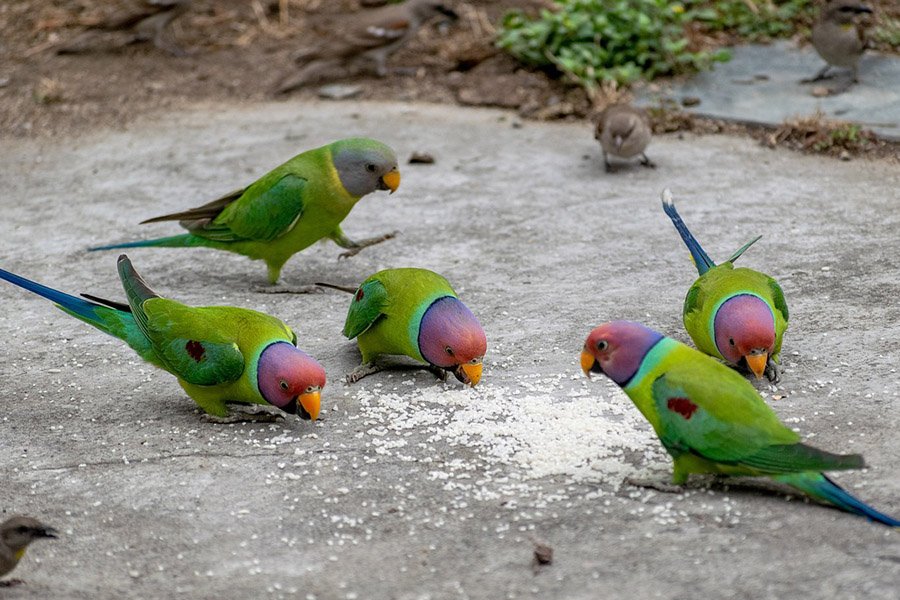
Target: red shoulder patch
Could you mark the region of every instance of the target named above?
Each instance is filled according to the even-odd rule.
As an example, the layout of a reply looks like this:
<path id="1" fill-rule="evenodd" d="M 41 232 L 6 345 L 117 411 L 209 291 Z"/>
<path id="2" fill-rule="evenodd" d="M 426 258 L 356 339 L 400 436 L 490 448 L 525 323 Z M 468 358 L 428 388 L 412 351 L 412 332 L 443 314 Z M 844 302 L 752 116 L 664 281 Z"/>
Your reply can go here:
<path id="1" fill-rule="evenodd" d="M 679 414 L 687 420 L 689 420 L 698 409 L 699 407 L 689 399 L 676 397 L 668 399 L 667 404 L 668 409 Z"/>
<path id="2" fill-rule="evenodd" d="M 201 343 L 197 341 L 191 340 L 185 344 L 185 349 L 188 353 L 195 361 L 199 363 L 203 358 L 205 354 L 205 349 Z"/>
<path id="3" fill-rule="evenodd" d="M 364 296 L 364 292 L 362 288 L 360 287 L 357 292 L 355 298 L 356 301 L 358 302 L 362 300 Z"/>

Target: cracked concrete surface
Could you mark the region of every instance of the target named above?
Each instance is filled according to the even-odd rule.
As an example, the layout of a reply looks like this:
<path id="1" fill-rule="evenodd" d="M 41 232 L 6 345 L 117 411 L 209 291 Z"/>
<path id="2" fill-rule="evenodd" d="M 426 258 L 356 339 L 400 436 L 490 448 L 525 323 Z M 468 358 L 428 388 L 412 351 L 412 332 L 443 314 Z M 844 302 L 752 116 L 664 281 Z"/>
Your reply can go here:
<path id="1" fill-rule="evenodd" d="M 365 198 L 344 224 L 354 238 L 400 229 L 399 237 L 339 263 L 337 246 L 324 242 L 295 257 L 282 272 L 287 285 L 323 280 L 352 285 L 380 267 L 424 266 L 445 274 L 485 326 L 490 344 L 482 387 L 471 391 L 410 369 L 378 374 L 348 388 L 339 379 L 360 360 L 353 344 L 340 337 L 348 297 L 340 293 L 276 297 L 251 291 L 265 280 L 264 264 L 212 250 L 132 250 L 133 263 L 159 293 L 196 305 L 226 303 L 271 312 L 296 327 L 302 347 L 320 359 L 329 374 L 321 421 L 222 426 L 205 423 L 171 376 L 142 363 L 127 347 L 9 284 L 0 284 L 0 370 L 4 409 L 0 422 L 0 511 L 35 515 L 63 531 L 60 539 L 34 545 L 14 574 L 29 583 L 0 591 L 2 598 L 283 598 L 408 600 L 486 598 L 895 598 L 900 574 L 900 537 L 896 531 L 756 485 L 696 487 L 676 497 L 623 485 L 627 475 L 665 476 L 670 464 L 628 400 L 604 380 L 587 381 L 578 371 L 578 351 L 590 328 L 609 318 L 635 318 L 687 342 L 679 317 L 683 295 L 696 275 L 687 254 L 659 205 L 659 190 L 670 186 L 686 221 L 715 260 L 723 258 L 756 233 L 765 235 L 740 261 L 776 276 L 785 289 L 792 316 L 784 347 L 786 371 L 780 388 L 757 385 L 781 417 L 819 447 L 864 453 L 870 468 L 835 478 L 869 503 L 893 515 L 900 513 L 900 448 L 898 256 L 898 167 L 888 162 L 842 162 L 762 148 L 750 140 L 722 136 L 657 138 L 647 152 L 660 167 L 604 174 L 598 149 L 586 124 L 518 124 L 506 113 L 424 105 L 279 103 L 203 107 L 114 131 L 52 141 L 5 140 L 0 147 L 0 266 L 64 290 L 121 299 L 113 253 L 85 253 L 90 244 L 173 233 L 174 224 L 136 225 L 143 218 L 201 203 L 252 179 L 301 150 L 349 135 L 371 135 L 394 146 L 402 160 L 418 149 L 436 155 L 435 166 L 404 165 L 400 193 Z M 554 564 L 532 571 L 532 538 L 554 547 Z"/>

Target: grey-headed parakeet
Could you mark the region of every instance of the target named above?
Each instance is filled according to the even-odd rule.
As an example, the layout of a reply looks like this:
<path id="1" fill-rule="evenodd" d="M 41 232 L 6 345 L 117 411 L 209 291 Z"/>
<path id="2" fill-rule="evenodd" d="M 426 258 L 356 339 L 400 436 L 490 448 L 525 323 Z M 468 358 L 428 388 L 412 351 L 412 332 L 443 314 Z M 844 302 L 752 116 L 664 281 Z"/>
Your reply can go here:
<path id="1" fill-rule="evenodd" d="M 250 185 L 197 208 L 149 219 L 143 223 L 176 220 L 190 233 L 168 237 L 96 247 L 90 250 L 103 250 L 142 247 L 207 247 L 226 250 L 267 262 L 269 283 L 277 283 L 282 267 L 290 257 L 323 238 L 329 238 L 347 250 L 342 256 L 352 256 L 363 248 L 394 237 L 390 234 L 356 242 L 345 235 L 339 225 L 362 197 L 377 190 L 396 190 L 401 182 L 395 153 L 383 143 L 365 138 L 350 138 L 304 152 L 277 167 Z"/>

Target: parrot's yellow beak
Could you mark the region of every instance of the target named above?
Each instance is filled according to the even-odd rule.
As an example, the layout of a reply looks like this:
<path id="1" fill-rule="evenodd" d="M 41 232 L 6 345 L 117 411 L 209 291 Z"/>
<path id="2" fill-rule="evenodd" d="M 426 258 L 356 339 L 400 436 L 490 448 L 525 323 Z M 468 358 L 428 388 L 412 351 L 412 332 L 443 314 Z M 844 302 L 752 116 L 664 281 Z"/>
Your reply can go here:
<path id="1" fill-rule="evenodd" d="M 581 368 L 585 375 L 589 378 L 591 377 L 591 371 L 595 363 L 595 357 L 589 352 L 585 349 L 583 349 L 580 356 L 580 364 Z"/>
<path id="2" fill-rule="evenodd" d="M 766 368 L 768 359 L 768 355 L 765 351 L 761 353 L 749 354 L 744 357 L 750 370 L 753 372 L 757 379 L 761 379 L 762 378 Z"/>
<path id="3" fill-rule="evenodd" d="M 305 393 L 298 396 L 298 402 L 308 414 L 311 420 L 315 421 L 317 418 L 320 411 L 320 392 L 318 390 L 306 393 Z"/>
<path id="4" fill-rule="evenodd" d="M 467 385 L 474 386 L 478 384 L 481 378 L 483 366 L 481 362 L 476 363 L 466 363 L 458 366 L 455 373 L 456 377 L 463 383 Z"/>
<path id="5" fill-rule="evenodd" d="M 398 170 L 395 169 L 382 176 L 382 181 L 387 188 L 390 189 L 391 194 L 395 192 L 399 187 L 401 180 L 401 176 Z"/>

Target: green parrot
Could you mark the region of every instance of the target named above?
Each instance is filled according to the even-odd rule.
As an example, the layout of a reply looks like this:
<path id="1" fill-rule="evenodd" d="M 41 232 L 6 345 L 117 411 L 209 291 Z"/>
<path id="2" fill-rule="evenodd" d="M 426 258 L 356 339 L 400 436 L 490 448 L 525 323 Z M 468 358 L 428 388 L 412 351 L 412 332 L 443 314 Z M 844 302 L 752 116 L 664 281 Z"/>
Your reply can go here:
<path id="1" fill-rule="evenodd" d="M 691 473 L 710 473 L 734 476 L 766 476 L 794 487 L 814 498 L 850 512 L 896 528 L 900 521 L 881 513 L 854 497 L 820 471 L 856 469 L 865 467 L 862 456 L 832 454 L 802 443 L 798 434 L 781 423 L 753 386 L 742 376 L 720 362 L 638 323 L 626 321 L 614 321 L 599 326 L 590 333 L 582 350 L 580 363 L 584 374 L 603 373 L 619 385 L 649 422 L 674 462 L 673 483 L 683 484 Z"/>
<path id="2" fill-rule="evenodd" d="M 176 376 L 180 385 L 213 422 L 233 422 L 245 420 L 272 420 L 274 415 L 267 413 L 230 413 L 226 404 L 272 405 L 289 414 L 300 414 L 301 418 L 316 420 L 320 409 L 320 393 L 325 384 L 325 372 L 317 361 L 296 347 L 296 335 L 285 323 L 269 315 L 243 308 L 220 306 L 195 308 L 161 297 L 149 288 L 134 268 L 126 255 L 118 258 L 118 273 L 127 296 L 127 305 L 83 294 L 87 300 L 69 295 L 0 269 L 1 278 L 54 302 L 60 309 L 108 334 L 123 340 L 147 362 Z"/>
<path id="3" fill-rule="evenodd" d="M 326 237 L 347 250 L 340 257 L 350 257 L 367 247 L 395 237 L 396 232 L 356 242 L 348 238 L 339 225 L 362 197 L 377 190 L 395 191 L 401 183 L 395 153 L 383 143 L 365 138 L 349 138 L 301 153 L 268 173 L 248 186 L 194 209 L 147 219 L 143 223 L 177 220 L 189 233 L 167 237 L 90 248 L 91 251 L 141 247 L 207 247 L 226 250 L 267 262 L 269 283 L 276 284 L 283 266 L 290 257 Z M 312 286 L 292 290 L 299 292 L 312 291 Z"/>
<path id="4" fill-rule="evenodd" d="M 369 277 L 356 290 L 323 283 L 316 284 L 354 293 L 342 333 L 349 339 L 356 338 L 362 357 L 362 364 L 346 377 L 351 383 L 384 369 L 374 361 L 382 355 L 403 355 L 428 364 L 430 369 L 443 380 L 451 371 L 461 383 L 474 386 L 481 378 L 483 357 L 486 351 L 486 339 L 483 329 L 473 314 L 458 298 L 454 290 L 445 278 L 429 270 L 414 268 L 399 268 L 380 271 Z"/>
<path id="5" fill-rule="evenodd" d="M 685 225 L 675 208 L 670 191 L 666 188 L 662 195 L 663 209 L 672 221 L 690 252 L 700 276 L 690 288 L 684 301 L 683 318 L 685 327 L 698 349 L 737 368 L 746 368 L 759 378 L 765 374 L 770 381 L 776 383 L 781 379 L 780 354 L 783 336 L 788 324 L 789 313 L 782 289 L 772 277 L 748 268 L 735 268 L 733 264 L 761 235 L 741 247 L 724 263 L 717 265 L 712 261 Z"/>

